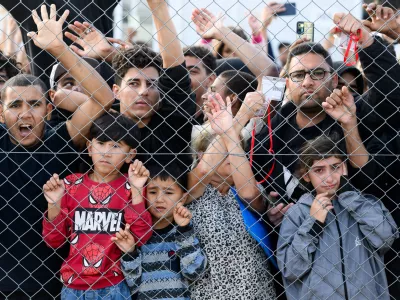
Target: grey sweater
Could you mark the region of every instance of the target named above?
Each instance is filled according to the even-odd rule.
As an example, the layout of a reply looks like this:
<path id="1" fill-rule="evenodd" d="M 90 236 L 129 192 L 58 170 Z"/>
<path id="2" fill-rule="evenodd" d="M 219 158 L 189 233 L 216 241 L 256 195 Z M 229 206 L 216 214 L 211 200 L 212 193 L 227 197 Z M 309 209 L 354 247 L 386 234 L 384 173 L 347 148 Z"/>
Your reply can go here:
<path id="1" fill-rule="evenodd" d="M 278 264 L 283 276 L 287 299 L 316 299 L 320 300 L 329 299 L 389 299 L 383 256 L 398 236 L 397 227 L 389 212 L 383 205 L 380 200 L 370 195 L 363 195 L 356 191 L 348 191 L 339 195 L 337 200 L 333 201 L 334 209 L 328 213 L 324 225 L 309 215 L 314 196 L 310 194 L 304 194 L 299 200 L 287 213 L 281 226 L 277 254 Z"/>

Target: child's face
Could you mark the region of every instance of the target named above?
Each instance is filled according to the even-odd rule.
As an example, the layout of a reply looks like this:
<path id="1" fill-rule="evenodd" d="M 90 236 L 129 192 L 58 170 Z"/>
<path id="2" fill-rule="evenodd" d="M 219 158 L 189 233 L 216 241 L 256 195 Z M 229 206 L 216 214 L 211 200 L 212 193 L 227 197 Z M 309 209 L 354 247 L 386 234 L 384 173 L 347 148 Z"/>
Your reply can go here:
<path id="1" fill-rule="evenodd" d="M 119 142 L 110 141 L 104 142 L 94 139 L 89 143 L 88 141 L 88 151 L 89 155 L 92 159 L 94 167 L 94 171 L 100 174 L 107 175 L 111 173 L 118 172 L 121 168 L 124 163 L 130 163 L 134 156 L 135 151 L 123 141 Z"/>
<path id="2" fill-rule="evenodd" d="M 158 219 L 162 219 L 163 218 L 168 219 L 172 218 L 174 209 L 177 203 L 186 201 L 187 195 L 183 189 L 177 184 L 173 178 L 169 178 L 165 181 L 158 178 L 150 180 L 147 186 L 146 193 L 146 197 L 147 205 L 152 216 Z"/>
<path id="3" fill-rule="evenodd" d="M 310 182 L 315 189 L 318 195 L 319 194 L 328 192 L 328 196 L 334 196 L 339 187 L 340 183 L 340 179 L 342 175 L 344 175 L 344 163 L 341 159 L 334 157 L 328 157 L 330 158 L 315 161 L 309 171 L 303 177 L 306 182 Z"/>

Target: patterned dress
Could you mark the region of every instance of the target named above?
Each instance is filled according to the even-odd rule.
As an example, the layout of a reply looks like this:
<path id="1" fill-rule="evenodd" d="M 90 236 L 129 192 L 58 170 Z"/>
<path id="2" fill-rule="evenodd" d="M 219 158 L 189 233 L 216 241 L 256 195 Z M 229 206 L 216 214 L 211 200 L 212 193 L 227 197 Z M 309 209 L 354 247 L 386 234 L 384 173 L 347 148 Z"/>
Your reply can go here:
<path id="1" fill-rule="evenodd" d="M 203 276 L 191 284 L 191 298 L 200 300 L 237 299 L 255 300 L 268 299 L 276 299 L 272 278 L 264 251 L 250 235 L 246 230 L 238 203 L 231 191 L 226 195 L 221 195 L 217 189 L 209 185 L 206 189 L 203 196 L 189 204 L 188 208 L 192 211 L 194 230 L 208 259 L 207 270 Z"/>

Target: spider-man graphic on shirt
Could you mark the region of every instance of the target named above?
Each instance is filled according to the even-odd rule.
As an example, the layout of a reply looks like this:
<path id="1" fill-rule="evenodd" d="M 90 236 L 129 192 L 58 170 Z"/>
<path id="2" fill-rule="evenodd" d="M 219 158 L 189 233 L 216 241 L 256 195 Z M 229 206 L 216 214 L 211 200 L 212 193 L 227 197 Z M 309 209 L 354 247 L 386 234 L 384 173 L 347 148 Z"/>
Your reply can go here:
<path id="1" fill-rule="evenodd" d="M 119 262 L 121 255 L 121 251 L 110 239 L 120 228 L 124 228 L 123 223 L 130 224 L 132 232 L 140 245 L 146 242 L 151 237 L 151 216 L 146 210 L 144 202 L 132 206 L 130 191 L 127 187 L 127 179 L 124 175 L 113 181 L 106 183 L 93 182 L 87 175 L 73 174 L 63 179 L 67 191 L 61 201 L 61 213 L 51 222 L 44 218 L 43 223 L 43 236 L 46 242 L 50 247 L 57 248 L 65 244 L 67 240 L 70 244 L 70 252 L 61 269 L 61 281 L 68 287 L 81 290 L 92 289 L 99 289 L 118 284 L 124 279 L 121 271 Z"/>

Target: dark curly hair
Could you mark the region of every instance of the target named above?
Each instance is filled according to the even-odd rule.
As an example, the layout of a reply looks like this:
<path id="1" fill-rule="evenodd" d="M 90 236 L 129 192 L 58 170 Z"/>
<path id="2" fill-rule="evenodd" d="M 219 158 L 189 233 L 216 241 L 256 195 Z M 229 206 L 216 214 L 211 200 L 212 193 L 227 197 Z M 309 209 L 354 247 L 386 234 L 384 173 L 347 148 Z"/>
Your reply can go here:
<path id="1" fill-rule="evenodd" d="M 141 69 L 151 67 L 155 67 L 160 74 L 162 67 L 162 60 L 161 56 L 150 48 L 146 46 L 140 45 L 136 45 L 131 48 L 120 52 L 113 59 L 112 65 L 115 72 L 115 83 L 120 86 L 122 79 L 128 71 L 129 69 L 134 68 Z"/>
<path id="2" fill-rule="evenodd" d="M 185 58 L 187 56 L 188 56 L 197 58 L 201 60 L 206 70 L 207 75 L 208 75 L 212 74 L 215 70 L 217 65 L 215 56 L 206 48 L 202 46 L 191 46 L 189 47 L 188 47 L 183 50 Z"/>

